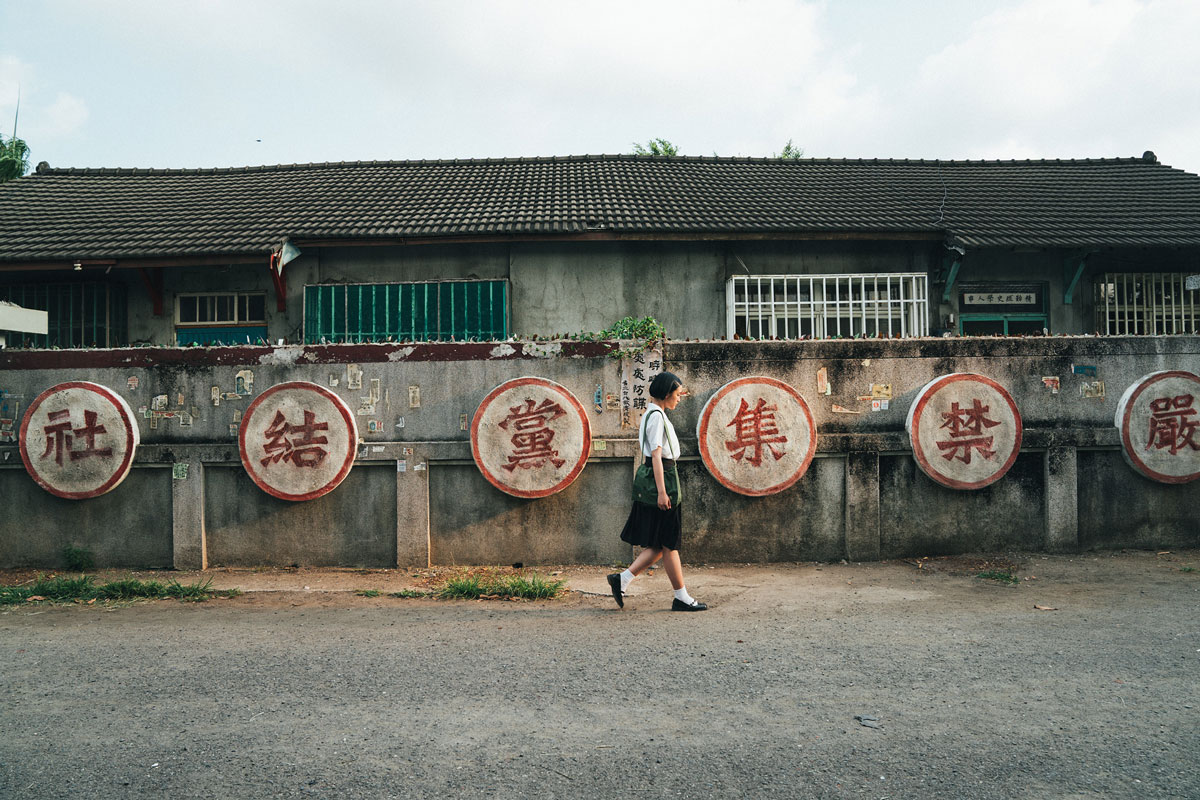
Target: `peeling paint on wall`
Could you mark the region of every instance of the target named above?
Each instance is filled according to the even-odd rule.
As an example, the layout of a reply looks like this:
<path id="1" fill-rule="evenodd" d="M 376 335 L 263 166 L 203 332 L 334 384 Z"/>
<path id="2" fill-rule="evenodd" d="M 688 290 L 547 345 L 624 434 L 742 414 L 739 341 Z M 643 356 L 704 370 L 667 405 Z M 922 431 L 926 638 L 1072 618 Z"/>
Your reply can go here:
<path id="1" fill-rule="evenodd" d="M 287 347 L 274 348 L 269 352 L 260 356 L 259 363 L 268 366 L 295 366 L 305 352 L 303 346 L 291 346 Z"/>
<path id="2" fill-rule="evenodd" d="M 387 358 L 389 362 L 396 362 L 404 360 L 415 351 L 415 347 L 403 347 L 389 354 Z"/>

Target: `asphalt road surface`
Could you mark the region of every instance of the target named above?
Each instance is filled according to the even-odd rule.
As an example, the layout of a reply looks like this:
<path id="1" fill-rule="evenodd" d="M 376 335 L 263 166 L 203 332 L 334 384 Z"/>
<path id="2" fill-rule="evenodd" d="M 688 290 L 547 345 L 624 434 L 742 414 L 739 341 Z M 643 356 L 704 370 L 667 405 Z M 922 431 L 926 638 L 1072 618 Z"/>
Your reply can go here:
<path id="1" fill-rule="evenodd" d="M 0 798 L 347 798 L 918 797 L 1200 797 L 1200 571 L 1200 553 L 1017 556 L 1020 585 L 1003 585 L 939 563 L 689 568 L 689 590 L 713 607 L 706 613 L 670 613 L 670 590 L 662 574 L 637 582 L 623 612 L 607 597 L 602 568 L 568 569 L 572 594 L 549 602 L 403 600 L 284 586 L 200 604 L 160 601 L 114 607 L 0 607 Z"/>

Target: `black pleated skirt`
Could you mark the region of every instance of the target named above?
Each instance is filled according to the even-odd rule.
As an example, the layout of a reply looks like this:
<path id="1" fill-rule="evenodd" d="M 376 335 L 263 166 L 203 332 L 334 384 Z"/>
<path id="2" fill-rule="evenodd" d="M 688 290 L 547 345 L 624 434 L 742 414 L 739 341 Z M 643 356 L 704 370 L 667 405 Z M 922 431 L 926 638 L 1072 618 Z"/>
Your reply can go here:
<path id="1" fill-rule="evenodd" d="M 660 547 L 677 551 L 681 548 L 682 529 L 681 510 L 678 504 L 665 511 L 655 506 L 634 502 L 620 538 L 630 544 L 646 548 Z"/>

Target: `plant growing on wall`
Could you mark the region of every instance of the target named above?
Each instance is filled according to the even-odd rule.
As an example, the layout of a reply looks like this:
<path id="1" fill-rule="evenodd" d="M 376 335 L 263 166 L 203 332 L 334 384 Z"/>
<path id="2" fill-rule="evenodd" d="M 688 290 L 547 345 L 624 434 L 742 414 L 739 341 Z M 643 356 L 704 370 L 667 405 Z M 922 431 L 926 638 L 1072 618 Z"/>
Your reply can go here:
<path id="1" fill-rule="evenodd" d="M 666 328 L 654 318 L 649 316 L 639 319 L 629 316 L 618 321 L 608 328 L 597 333 L 582 333 L 576 338 L 585 341 L 620 340 L 635 342 L 632 346 L 615 350 L 609 355 L 618 359 L 632 356 L 650 349 L 659 342 L 666 342 Z"/>

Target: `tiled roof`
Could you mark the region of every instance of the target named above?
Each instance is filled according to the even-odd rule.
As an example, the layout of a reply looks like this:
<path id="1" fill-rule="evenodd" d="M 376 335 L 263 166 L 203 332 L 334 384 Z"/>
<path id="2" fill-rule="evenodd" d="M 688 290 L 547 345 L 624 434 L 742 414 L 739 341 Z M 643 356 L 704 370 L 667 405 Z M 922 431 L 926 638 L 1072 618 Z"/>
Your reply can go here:
<path id="1" fill-rule="evenodd" d="M 109 169 L 48 169 L 0 186 L 0 262 L 49 259 L 165 257 L 268 252 L 286 236 L 295 240 L 384 239 L 478 236 L 545 237 L 601 231 L 616 235 L 877 234 L 882 237 L 906 233 L 938 236 L 967 249 L 1003 246 L 1087 247 L 1200 245 L 1200 176 L 1164 166 L 1150 158 L 1015 161 L 809 160 L 630 156 L 620 155 L 480 160 L 338 163 L 193 170 Z"/>

